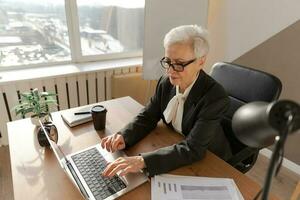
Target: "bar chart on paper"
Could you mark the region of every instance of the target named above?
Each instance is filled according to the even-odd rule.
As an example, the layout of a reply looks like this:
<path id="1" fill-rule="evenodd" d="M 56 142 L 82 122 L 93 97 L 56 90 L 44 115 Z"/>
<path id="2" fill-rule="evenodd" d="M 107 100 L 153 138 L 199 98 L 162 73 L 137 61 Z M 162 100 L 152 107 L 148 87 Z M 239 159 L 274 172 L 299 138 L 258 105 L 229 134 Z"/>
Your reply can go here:
<path id="1" fill-rule="evenodd" d="M 151 200 L 180 200 L 201 199 L 205 200 L 209 199 L 236 200 L 243 200 L 243 198 L 237 187 L 232 179 L 224 178 L 212 178 L 200 177 L 182 176 L 168 175 L 164 175 L 156 176 L 151 179 Z"/>

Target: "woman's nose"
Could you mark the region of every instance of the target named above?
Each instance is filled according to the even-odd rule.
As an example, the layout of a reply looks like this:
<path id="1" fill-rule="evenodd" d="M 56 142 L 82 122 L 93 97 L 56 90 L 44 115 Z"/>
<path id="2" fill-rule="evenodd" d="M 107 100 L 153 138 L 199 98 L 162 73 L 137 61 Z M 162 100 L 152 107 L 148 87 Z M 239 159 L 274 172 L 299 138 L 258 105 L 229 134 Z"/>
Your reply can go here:
<path id="1" fill-rule="evenodd" d="M 167 69 L 166 68 L 166 72 L 169 74 L 172 74 L 176 72 L 174 70 L 171 66 Z"/>

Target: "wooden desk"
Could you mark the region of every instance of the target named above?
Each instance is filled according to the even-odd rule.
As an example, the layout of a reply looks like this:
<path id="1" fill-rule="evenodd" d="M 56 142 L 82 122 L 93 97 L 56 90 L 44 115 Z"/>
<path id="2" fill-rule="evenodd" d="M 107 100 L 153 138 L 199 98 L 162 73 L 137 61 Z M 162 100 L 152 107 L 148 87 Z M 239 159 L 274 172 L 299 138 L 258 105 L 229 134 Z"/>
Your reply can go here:
<path id="1" fill-rule="evenodd" d="M 35 127 L 31 124 L 29 118 L 8 123 L 9 142 L 12 173 L 15 200 L 28 199 L 40 200 L 41 199 L 62 199 L 66 200 L 83 199 L 61 168 L 56 160 L 54 155 L 49 148 L 41 148 L 38 143 L 35 131 Z M 59 140 L 58 144 L 62 147 L 63 151 L 67 154 L 77 151 L 100 142 L 100 138 L 115 133 L 127 124 L 142 109 L 142 105 L 139 104 L 130 97 L 125 97 L 100 103 L 108 109 L 106 127 L 105 131 L 95 131 L 91 122 L 71 129 L 62 121 L 59 111 L 53 114 L 54 123 L 57 127 L 59 134 Z M 252 199 L 259 190 L 259 185 L 243 174 L 236 170 L 228 164 L 213 154 L 208 152 L 205 158 L 201 161 L 189 166 L 183 167 L 171 172 L 172 174 L 201 176 L 212 177 L 224 177 L 233 178 L 245 199 Z M 149 135 L 133 147 L 126 151 L 127 155 L 136 155 L 139 153 L 149 151 L 175 143 L 182 139 L 182 135 L 176 134 L 161 123 L 159 123 L 157 128 Z M 121 197 L 122 200 L 144 200 L 151 199 L 150 194 L 150 182 L 147 182 L 134 190 Z"/>

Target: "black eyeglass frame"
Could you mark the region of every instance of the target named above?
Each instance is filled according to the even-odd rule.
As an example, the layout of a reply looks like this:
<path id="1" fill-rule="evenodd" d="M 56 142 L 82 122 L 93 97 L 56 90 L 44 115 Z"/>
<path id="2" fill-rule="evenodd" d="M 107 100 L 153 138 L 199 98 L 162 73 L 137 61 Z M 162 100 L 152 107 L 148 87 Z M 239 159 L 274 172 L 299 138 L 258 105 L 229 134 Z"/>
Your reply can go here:
<path id="1" fill-rule="evenodd" d="M 176 63 L 167 62 L 166 58 L 167 59 L 170 60 L 169 58 L 165 57 L 163 57 L 160 61 L 161 66 L 165 69 L 170 69 L 168 68 L 172 67 L 174 71 L 179 72 L 185 71 L 184 70 L 184 68 L 190 64 L 197 60 L 197 58 L 195 58 L 191 60 L 185 62 L 184 64 Z M 164 63 L 168 65 L 168 67 L 165 66 Z M 179 65 L 182 68 L 178 68 Z M 177 69 L 176 67 L 175 65 L 177 65 Z"/>

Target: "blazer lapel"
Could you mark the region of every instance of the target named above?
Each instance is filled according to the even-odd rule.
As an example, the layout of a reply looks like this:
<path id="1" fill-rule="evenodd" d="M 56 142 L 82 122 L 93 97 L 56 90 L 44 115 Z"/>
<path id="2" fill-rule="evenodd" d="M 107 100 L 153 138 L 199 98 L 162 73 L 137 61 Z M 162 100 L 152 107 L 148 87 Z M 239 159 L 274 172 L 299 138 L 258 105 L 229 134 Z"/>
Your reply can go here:
<path id="1" fill-rule="evenodd" d="M 185 130 L 189 127 L 189 123 L 192 123 L 193 120 L 190 120 L 190 119 L 194 112 L 196 106 L 199 101 L 199 99 L 203 97 L 206 91 L 205 86 L 206 88 L 206 79 L 207 75 L 202 69 L 199 73 L 199 75 L 190 92 L 186 100 L 184 105 L 184 109 L 182 123 L 182 131 L 183 133 L 188 131 L 189 130 Z"/>
<path id="2" fill-rule="evenodd" d="M 176 87 L 171 85 L 171 83 L 169 87 L 169 88 L 166 89 L 170 91 L 168 93 L 170 94 L 164 95 L 163 95 L 161 107 L 162 111 L 162 118 L 165 123 L 170 125 L 172 123 L 170 122 L 171 123 L 166 123 L 165 119 L 163 115 L 163 113 L 165 110 L 167 106 L 170 101 L 176 94 Z"/>
<path id="3" fill-rule="evenodd" d="M 170 92 L 170 93 L 169 97 L 168 102 L 176 95 L 176 86 L 173 86 Z"/>

